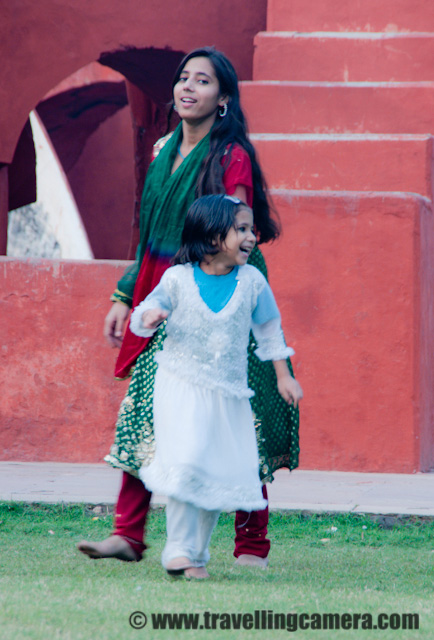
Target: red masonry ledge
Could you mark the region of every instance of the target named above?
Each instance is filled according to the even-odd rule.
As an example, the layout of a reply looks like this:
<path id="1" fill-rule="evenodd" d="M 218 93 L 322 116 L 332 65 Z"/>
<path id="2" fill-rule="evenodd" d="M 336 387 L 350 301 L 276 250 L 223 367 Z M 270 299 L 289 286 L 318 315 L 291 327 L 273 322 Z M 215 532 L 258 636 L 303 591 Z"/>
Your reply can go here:
<path id="1" fill-rule="evenodd" d="M 426 134 L 434 131 L 434 82 L 380 83 L 358 83 L 253 81 L 241 83 L 241 100 L 247 116 L 250 132 L 255 133 L 367 133 L 392 134 Z"/>
<path id="2" fill-rule="evenodd" d="M 369 32 L 384 31 L 415 31 L 424 32 L 434 31 L 434 5 L 431 0 L 373 0 L 309 0 L 268 0 L 267 9 L 267 31 L 299 31 L 303 32 L 316 31 L 365 31 Z"/>
<path id="3" fill-rule="evenodd" d="M 317 32 L 313 33 L 283 32 L 263 32 L 256 35 L 253 71 L 254 80 L 321 81 L 337 82 L 358 81 L 382 82 L 387 81 L 429 81 L 433 79 L 432 61 L 434 57 L 434 33 L 358 33 Z"/>
<path id="4" fill-rule="evenodd" d="M 287 340 L 295 349 L 294 368 L 306 392 L 301 414 L 301 466 L 306 469 L 411 473 L 430 469 L 434 461 L 434 445 L 431 431 L 434 339 L 432 294 L 434 243 L 430 201 L 415 195 L 279 191 L 273 193 L 284 227 L 284 236 L 275 244 L 264 248 L 270 271 L 271 281 L 280 305 Z M 2 370 L 8 375 L 0 400 L 3 460 L 89 462 L 101 462 L 112 441 L 117 411 L 127 385 L 111 378 L 115 353 L 103 343 L 101 328 L 113 286 L 126 264 L 108 261 L 83 262 L 25 261 L 1 258 L 2 311 L 0 318 Z"/>
<path id="5" fill-rule="evenodd" d="M 393 191 L 417 193 L 432 198 L 433 137 L 428 135 L 368 134 L 253 134 L 251 139 L 259 156 L 269 187 L 279 188 L 319 190 L 376 191 Z"/>

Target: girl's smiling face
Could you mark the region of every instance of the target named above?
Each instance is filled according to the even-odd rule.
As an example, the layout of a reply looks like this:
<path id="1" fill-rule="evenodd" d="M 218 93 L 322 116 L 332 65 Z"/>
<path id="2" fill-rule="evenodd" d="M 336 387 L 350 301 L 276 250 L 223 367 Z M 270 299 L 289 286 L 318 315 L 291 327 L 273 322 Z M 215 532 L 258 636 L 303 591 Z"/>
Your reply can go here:
<path id="1" fill-rule="evenodd" d="M 218 108 L 227 102 L 227 98 L 221 95 L 219 83 L 212 65 L 210 61 L 207 57 L 195 57 L 188 60 L 183 69 L 173 91 L 174 101 L 179 116 L 184 120 L 201 122 L 210 119 L 215 120 Z"/>
<path id="2" fill-rule="evenodd" d="M 256 237 L 254 231 L 254 226 L 253 213 L 251 209 L 246 207 L 241 207 L 238 211 L 236 215 L 234 224 L 227 234 L 225 240 L 221 243 L 220 250 L 216 257 L 230 269 L 237 265 L 241 266 L 246 264 L 250 254 L 256 243 Z"/>

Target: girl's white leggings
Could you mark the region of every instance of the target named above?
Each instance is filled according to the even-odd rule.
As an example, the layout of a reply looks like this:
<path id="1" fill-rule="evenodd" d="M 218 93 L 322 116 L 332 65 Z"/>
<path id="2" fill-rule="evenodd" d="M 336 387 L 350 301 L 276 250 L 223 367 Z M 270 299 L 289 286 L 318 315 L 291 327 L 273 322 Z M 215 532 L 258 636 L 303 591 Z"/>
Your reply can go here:
<path id="1" fill-rule="evenodd" d="M 169 497 L 166 509 L 166 520 L 167 540 L 162 555 L 162 566 L 167 569 L 167 563 L 175 558 L 184 556 L 190 559 L 192 567 L 205 566 L 210 557 L 208 547 L 212 533 L 218 520 L 221 511 L 210 511 L 199 508 L 189 503 L 182 502 Z"/>

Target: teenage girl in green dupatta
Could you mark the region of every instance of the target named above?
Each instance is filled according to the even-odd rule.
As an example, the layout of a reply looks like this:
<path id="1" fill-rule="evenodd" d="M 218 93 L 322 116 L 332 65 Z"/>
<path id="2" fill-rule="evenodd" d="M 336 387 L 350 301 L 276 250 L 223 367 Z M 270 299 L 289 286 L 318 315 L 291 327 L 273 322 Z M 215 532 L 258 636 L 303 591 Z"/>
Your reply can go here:
<path id="1" fill-rule="evenodd" d="M 140 218 L 140 240 L 135 262 L 125 273 L 112 297 L 114 304 L 105 321 L 105 334 L 111 345 L 121 347 L 115 371 L 116 376 L 122 378 L 132 374 L 131 382 L 119 412 L 115 441 L 105 461 L 123 470 L 123 479 L 116 509 L 115 529 L 112 535 L 102 542 L 82 541 L 77 548 L 92 559 L 112 557 L 127 561 L 139 561 L 146 547 L 142 540 L 151 495 L 138 478 L 138 468 L 151 462 L 154 454 L 152 403 L 156 364 L 153 358 L 164 342 L 165 330 L 163 325 L 152 339 L 138 338 L 127 329 L 123 338 L 123 331 L 131 307 L 135 307 L 157 285 L 179 247 L 186 213 L 194 198 L 210 193 L 226 193 L 234 195 L 252 207 L 259 245 L 279 236 L 278 226 L 271 216 L 263 177 L 252 146 L 248 139 L 245 119 L 239 103 L 238 79 L 231 63 L 221 52 L 209 47 L 192 51 L 180 64 L 173 81 L 173 106 L 182 120 L 175 131 L 157 144 L 159 152 L 148 171 L 142 198 Z M 252 337 L 249 354 L 249 386 L 256 393 L 251 401 L 257 432 L 261 479 L 271 481 L 273 472 L 280 467 L 298 467 L 298 410 L 284 402 L 277 390 L 272 362 L 261 362 L 254 354 L 255 345 Z M 238 563 L 266 567 L 270 544 L 267 538 L 268 510 L 249 513 L 237 512 L 235 520 L 235 556 Z M 266 275 L 266 265 L 257 247 L 248 260 Z M 263 496 L 268 497 L 264 483 Z"/>

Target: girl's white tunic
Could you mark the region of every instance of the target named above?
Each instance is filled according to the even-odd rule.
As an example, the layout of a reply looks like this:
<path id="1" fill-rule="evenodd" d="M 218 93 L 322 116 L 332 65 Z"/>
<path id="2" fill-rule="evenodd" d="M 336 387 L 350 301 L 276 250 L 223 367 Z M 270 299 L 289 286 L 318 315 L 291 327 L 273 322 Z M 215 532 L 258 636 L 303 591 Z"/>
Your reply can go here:
<path id="1" fill-rule="evenodd" d="M 150 491 L 169 496 L 208 510 L 259 510 L 265 508 L 258 472 L 259 464 L 253 418 L 249 400 L 252 394 L 247 385 L 247 350 L 251 328 L 258 343 L 256 354 L 262 360 L 281 360 L 294 353 L 285 343 L 280 325 L 280 317 L 274 317 L 260 325 L 252 321 L 265 289 L 272 295 L 265 278 L 255 267 L 248 265 L 238 268 L 237 285 L 228 303 L 217 313 L 211 310 L 202 298 L 195 280 L 192 264 L 173 266 L 165 272 L 158 286 L 133 312 L 130 325 L 133 332 L 146 337 L 154 333 L 143 328 L 141 318 L 145 310 L 158 307 L 169 311 L 163 349 L 156 357 L 158 364 L 154 390 L 154 426 L 156 446 L 155 458 L 150 465 L 140 470 L 140 477 Z"/>

